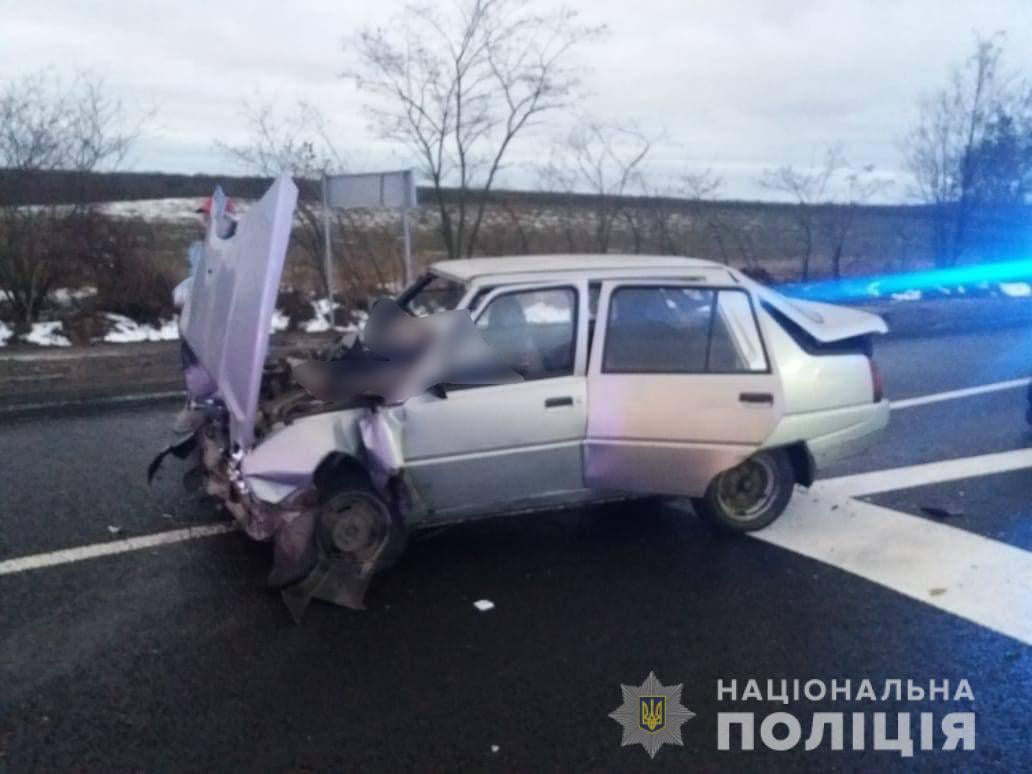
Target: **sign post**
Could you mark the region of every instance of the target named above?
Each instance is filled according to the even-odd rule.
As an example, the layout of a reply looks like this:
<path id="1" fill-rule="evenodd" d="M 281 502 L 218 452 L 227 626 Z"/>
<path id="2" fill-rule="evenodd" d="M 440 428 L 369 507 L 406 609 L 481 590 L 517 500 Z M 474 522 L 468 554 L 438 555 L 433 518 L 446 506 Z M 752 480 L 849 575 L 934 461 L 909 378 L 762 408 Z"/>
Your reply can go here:
<path id="1" fill-rule="evenodd" d="M 334 286 L 332 272 L 332 256 L 330 222 L 328 199 L 328 178 L 324 169 L 321 182 L 323 215 L 324 257 L 324 269 L 328 298 L 328 305 L 331 328 L 336 324 L 336 319 L 334 297 Z"/>
<path id="2" fill-rule="evenodd" d="M 344 209 L 359 208 L 398 208 L 401 214 L 404 257 L 404 281 L 406 285 L 412 281 L 411 242 L 409 216 L 409 210 L 418 206 L 414 172 L 411 168 L 392 172 L 328 175 L 323 176 L 324 235 L 327 268 L 330 260 L 329 211 L 331 207 Z"/>

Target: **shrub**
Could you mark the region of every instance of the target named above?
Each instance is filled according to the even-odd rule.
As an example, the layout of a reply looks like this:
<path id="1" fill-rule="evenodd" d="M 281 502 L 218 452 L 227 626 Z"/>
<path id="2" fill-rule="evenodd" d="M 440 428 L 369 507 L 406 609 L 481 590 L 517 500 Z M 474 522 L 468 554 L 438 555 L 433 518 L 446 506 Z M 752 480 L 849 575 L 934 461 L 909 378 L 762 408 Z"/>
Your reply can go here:
<path id="1" fill-rule="evenodd" d="M 172 290 L 186 272 L 186 264 L 179 270 L 159 258 L 155 252 L 155 231 L 153 225 L 141 219 L 119 219 L 100 216 L 93 214 L 80 226 L 78 238 L 82 257 L 91 277 L 91 283 L 98 289 L 95 299 L 96 309 L 124 315 L 140 322 L 155 323 L 173 316 Z"/>

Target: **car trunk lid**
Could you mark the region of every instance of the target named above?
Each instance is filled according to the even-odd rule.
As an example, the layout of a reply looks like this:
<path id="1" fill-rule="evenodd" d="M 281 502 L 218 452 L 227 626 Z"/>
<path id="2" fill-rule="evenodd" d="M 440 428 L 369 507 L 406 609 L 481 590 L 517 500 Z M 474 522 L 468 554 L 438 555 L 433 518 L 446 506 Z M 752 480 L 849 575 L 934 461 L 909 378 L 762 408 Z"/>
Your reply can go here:
<path id="1" fill-rule="evenodd" d="M 760 299 L 771 306 L 805 331 L 820 343 L 829 343 L 874 334 L 887 334 L 888 326 L 879 315 L 842 306 L 807 300 L 790 299 L 759 284 L 754 284 L 753 289 Z"/>

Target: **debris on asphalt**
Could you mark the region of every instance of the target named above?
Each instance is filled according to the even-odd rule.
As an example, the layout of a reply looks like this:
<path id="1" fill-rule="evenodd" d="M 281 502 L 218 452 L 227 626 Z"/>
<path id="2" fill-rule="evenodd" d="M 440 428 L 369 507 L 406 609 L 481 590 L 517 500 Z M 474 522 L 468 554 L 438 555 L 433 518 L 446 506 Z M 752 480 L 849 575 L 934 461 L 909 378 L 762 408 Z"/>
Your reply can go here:
<path id="1" fill-rule="evenodd" d="M 498 745 L 491 745 L 491 749 L 490 747 L 492 753 L 496 753 L 499 752 L 500 748 Z"/>
<path id="2" fill-rule="evenodd" d="M 495 607 L 494 603 L 492 601 L 485 599 L 481 599 L 483 600 L 478 600 L 473 603 L 476 609 L 481 612 L 485 612 L 491 610 Z"/>
<path id="3" fill-rule="evenodd" d="M 920 506 L 920 510 L 924 513 L 936 519 L 942 520 L 962 517 L 964 514 L 960 511 L 955 511 L 935 506 Z"/>
<path id="4" fill-rule="evenodd" d="M 118 526 L 114 525 L 108 525 L 107 528 L 108 532 L 113 535 L 117 535 L 122 533 L 122 528 Z"/>

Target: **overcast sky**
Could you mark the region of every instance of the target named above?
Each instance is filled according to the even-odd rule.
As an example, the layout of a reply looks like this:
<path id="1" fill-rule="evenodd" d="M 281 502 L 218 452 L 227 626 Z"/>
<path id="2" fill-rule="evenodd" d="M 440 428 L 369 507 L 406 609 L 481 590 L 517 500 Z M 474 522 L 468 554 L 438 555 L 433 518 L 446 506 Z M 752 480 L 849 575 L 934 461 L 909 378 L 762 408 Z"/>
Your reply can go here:
<path id="1" fill-rule="evenodd" d="M 681 168 L 711 168 L 724 178 L 723 197 L 770 198 L 755 182 L 762 169 L 783 164 L 808 165 L 831 143 L 841 143 L 852 162 L 873 165 L 898 181 L 891 198 L 906 196 L 905 174 L 900 169 L 899 140 L 915 119 L 919 96 L 944 84 L 951 66 L 971 53 L 974 32 L 1007 31 L 1007 65 L 1032 75 L 1032 0 L 571 0 L 587 22 L 607 24 L 611 31 L 606 40 L 583 47 L 579 55 L 592 93 L 586 108 L 602 118 L 637 121 L 643 127 L 664 131 L 671 141 L 652 161 L 657 178 Z M 105 77 L 111 89 L 133 111 L 157 109 L 130 162 L 135 169 L 194 173 L 239 171 L 214 146 L 215 138 L 239 142 L 247 131 L 239 115 L 240 99 L 259 93 L 288 100 L 303 98 L 322 106 L 331 121 L 335 138 L 356 168 L 406 164 L 411 160 L 370 134 L 362 110 L 363 96 L 338 74 L 350 64 L 342 42 L 363 26 L 386 23 L 404 4 L 393 0 L 292 0 L 206 1 L 0 0 L 0 80 L 50 66 L 65 74 L 85 67 Z M 506 184 L 525 187 L 534 182 L 528 165 L 542 154 L 539 139 L 516 146 Z"/>

